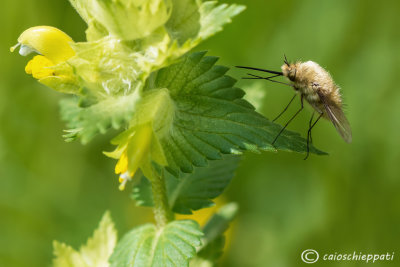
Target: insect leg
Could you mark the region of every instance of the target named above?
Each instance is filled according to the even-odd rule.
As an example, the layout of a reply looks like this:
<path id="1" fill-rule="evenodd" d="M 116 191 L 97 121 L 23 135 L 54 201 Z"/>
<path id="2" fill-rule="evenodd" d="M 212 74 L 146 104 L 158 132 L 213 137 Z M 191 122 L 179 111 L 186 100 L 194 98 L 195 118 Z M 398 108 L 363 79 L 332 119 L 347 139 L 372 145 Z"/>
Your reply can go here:
<path id="1" fill-rule="evenodd" d="M 272 143 L 272 145 L 273 145 L 281 134 L 286 128 L 293 119 L 302 111 L 304 106 L 303 103 L 303 95 L 301 95 L 300 98 L 301 102 L 301 106 L 300 108 L 289 120 L 280 131 Z"/>
<path id="2" fill-rule="evenodd" d="M 314 127 L 321 117 L 322 117 L 323 113 L 320 113 L 320 114 L 314 123 L 312 123 L 312 118 L 313 120 L 314 112 L 311 118 L 309 127 L 307 135 L 307 153 L 305 158 L 303 159 L 306 160 L 309 156 L 309 147 L 310 141 L 310 139 L 312 144 L 312 136 L 311 131 L 313 127 Z"/>
<path id="3" fill-rule="evenodd" d="M 307 142 L 308 144 L 308 139 L 312 145 L 313 140 L 312 142 L 312 138 L 311 131 L 308 131 L 307 136 Z M 312 115 L 309 122 L 309 130 L 312 126 L 312 121 L 315 114 L 315 111 L 313 111 Z"/>
<path id="4" fill-rule="evenodd" d="M 277 120 L 280 116 L 284 114 L 289 107 L 290 105 L 293 101 L 297 95 L 296 93 L 291 99 L 290 101 L 281 113 L 276 117 L 272 120 L 273 122 Z"/>
<path id="5" fill-rule="evenodd" d="M 309 128 L 307 134 L 307 153 L 305 158 L 303 159 L 306 160 L 308 158 L 309 154 L 309 147 L 310 141 L 312 144 L 312 136 L 311 134 L 312 122 L 315 112 L 315 110 L 312 114 L 312 115 L 309 122 Z"/>

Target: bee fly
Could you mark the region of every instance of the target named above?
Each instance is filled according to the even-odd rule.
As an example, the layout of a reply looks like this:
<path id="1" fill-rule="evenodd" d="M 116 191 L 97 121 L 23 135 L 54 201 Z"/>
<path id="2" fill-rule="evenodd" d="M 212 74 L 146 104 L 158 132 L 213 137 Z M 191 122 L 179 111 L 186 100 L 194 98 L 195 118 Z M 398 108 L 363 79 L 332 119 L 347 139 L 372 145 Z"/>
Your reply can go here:
<path id="1" fill-rule="evenodd" d="M 344 140 L 349 144 L 352 140 L 352 135 L 350 125 L 343 112 L 342 107 L 342 101 L 340 93 L 340 89 L 335 83 L 329 73 L 318 64 L 312 61 L 303 62 L 289 63 L 285 57 L 284 63 L 281 68 L 281 72 L 249 67 L 239 66 L 236 67 L 270 73 L 274 75 L 267 77 L 263 77 L 253 74 L 243 79 L 264 79 L 273 82 L 284 84 L 293 88 L 296 92 L 288 104 L 284 109 L 273 121 L 277 120 L 288 108 L 298 94 L 300 94 L 300 101 L 301 105 L 299 110 L 290 118 L 275 138 L 272 144 L 274 144 L 284 130 L 295 117 L 302 111 L 304 98 L 315 110 L 313 113 L 309 122 L 309 127 L 307 135 L 307 154 L 305 160 L 309 155 L 309 145 L 312 140 L 311 131 L 321 117 L 328 119 L 332 122 L 338 132 Z M 271 79 L 279 76 L 284 76 L 289 79 L 292 83 L 285 83 Z M 316 120 L 313 122 L 315 111 L 319 114 Z"/>

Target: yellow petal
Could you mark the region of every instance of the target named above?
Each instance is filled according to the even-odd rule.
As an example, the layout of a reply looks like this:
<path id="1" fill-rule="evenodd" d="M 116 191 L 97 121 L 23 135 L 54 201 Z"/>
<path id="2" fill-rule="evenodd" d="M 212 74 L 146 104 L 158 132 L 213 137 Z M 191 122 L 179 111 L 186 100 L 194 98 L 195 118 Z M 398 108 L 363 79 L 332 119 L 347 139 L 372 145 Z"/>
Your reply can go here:
<path id="1" fill-rule="evenodd" d="M 39 79 L 54 75 L 54 71 L 48 68 L 54 65 L 50 60 L 43 56 L 36 56 L 31 60 L 29 61 L 25 68 L 25 70 L 27 74 L 31 74 L 34 78 Z"/>
<path id="2" fill-rule="evenodd" d="M 125 150 L 121 155 L 121 156 L 118 161 L 115 167 L 115 172 L 116 174 L 120 174 L 125 173 L 128 169 L 128 158 Z"/>
<path id="3" fill-rule="evenodd" d="M 50 60 L 55 64 L 65 61 L 75 55 L 74 51 L 70 45 L 73 41 L 72 38 L 60 30 L 56 28 L 48 26 L 37 26 L 28 29 L 22 33 L 18 39 L 19 44 L 26 46 L 38 52 L 46 57 Z"/>
<path id="4" fill-rule="evenodd" d="M 128 181 L 130 181 L 135 174 L 139 167 L 143 167 L 146 162 L 150 161 L 150 149 L 153 138 L 153 127 L 149 124 L 143 124 L 145 125 L 138 126 L 131 135 L 127 141 L 127 145 L 118 148 L 119 151 L 123 151 L 120 156 L 118 161 L 115 167 L 115 173 L 120 174 L 119 179 L 120 187 L 119 185 L 119 189 L 123 191 Z"/>

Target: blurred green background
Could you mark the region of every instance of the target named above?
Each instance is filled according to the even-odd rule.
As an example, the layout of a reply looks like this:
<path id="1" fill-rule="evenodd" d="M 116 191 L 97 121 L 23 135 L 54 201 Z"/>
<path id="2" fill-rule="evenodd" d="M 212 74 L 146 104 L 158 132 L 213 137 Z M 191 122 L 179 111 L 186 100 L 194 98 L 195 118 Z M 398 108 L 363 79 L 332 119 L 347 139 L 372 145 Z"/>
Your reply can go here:
<path id="1" fill-rule="evenodd" d="M 397 81 L 400 73 L 400 1 L 340 0 L 269 1 L 263 0 L 226 0 L 247 5 L 247 10 L 236 18 L 223 32 L 204 43 L 196 50 L 210 50 L 209 54 L 222 57 L 218 63 L 226 65 L 245 65 L 279 70 L 283 62 L 283 53 L 291 60 L 313 60 L 327 68 L 341 87 L 347 107 L 346 112 L 353 129 L 353 143 L 349 145 L 342 141 L 332 125 L 326 121 L 319 123 L 313 132 L 315 146 L 331 154 L 323 157 L 312 156 L 303 162 L 303 155 L 292 153 L 264 153 L 259 155 L 247 154 L 235 178 L 225 194 L 226 199 L 239 203 L 241 210 L 235 224 L 229 250 L 221 266 L 270 266 L 274 267 L 303 266 L 299 256 L 303 250 L 311 248 L 323 253 L 350 253 L 354 252 L 377 253 L 395 252 L 395 261 L 377 263 L 373 266 L 400 266 L 400 122 L 400 89 Z M 112 173 L 116 162 L 102 155 L 102 151 L 112 149 L 108 141 L 112 135 L 98 137 L 88 145 L 64 142 L 61 136 L 65 125 L 59 120 L 58 101 L 62 96 L 43 86 L 24 73 L 24 67 L 28 59 L 8 52 L 21 32 L 32 25 L 50 25 L 59 27 L 78 41 L 84 40 L 85 25 L 66 0 L 19 0 L 3 2 L 0 14 L 1 27 L 0 46 L 0 266 L 50 266 L 52 257 L 52 240 L 56 239 L 78 247 L 91 235 L 104 211 L 109 209 L 116 223 L 120 236 L 132 227 L 152 219 L 149 209 L 136 207 L 128 198 L 129 190 L 118 192 L 116 176 Z M 268 117 L 274 117 L 286 104 L 294 92 L 282 85 L 263 82 L 266 93 L 262 112 Z M 288 127 L 305 135 L 311 109 L 307 109 Z M 365 266 L 360 262 L 320 262 L 316 266 Z M 241 70 L 233 70 L 229 73 L 237 79 L 246 74 Z M 251 85 L 252 81 L 238 81 L 241 86 Z M 294 104 L 289 112 L 293 113 L 299 104 Z"/>

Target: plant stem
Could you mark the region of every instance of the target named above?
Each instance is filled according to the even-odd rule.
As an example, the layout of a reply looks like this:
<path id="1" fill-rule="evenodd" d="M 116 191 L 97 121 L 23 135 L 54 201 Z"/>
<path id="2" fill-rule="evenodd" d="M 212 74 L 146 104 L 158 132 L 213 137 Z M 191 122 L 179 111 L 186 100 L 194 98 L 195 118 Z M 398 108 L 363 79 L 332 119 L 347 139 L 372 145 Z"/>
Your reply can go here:
<path id="1" fill-rule="evenodd" d="M 154 213 L 156 222 L 158 227 L 162 227 L 166 225 L 170 221 L 174 219 L 174 216 L 169 206 L 166 188 L 164 175 L 164 171 L 162 169 L 161 173 L 153 169 L 152 173 L 153 173 L 151 181 L 154 205 Z"/>

